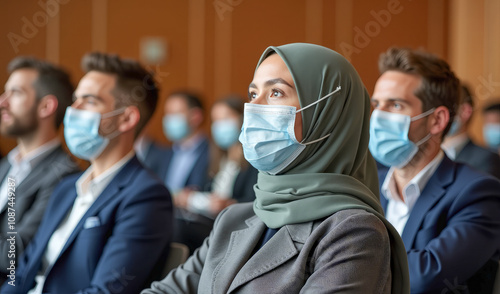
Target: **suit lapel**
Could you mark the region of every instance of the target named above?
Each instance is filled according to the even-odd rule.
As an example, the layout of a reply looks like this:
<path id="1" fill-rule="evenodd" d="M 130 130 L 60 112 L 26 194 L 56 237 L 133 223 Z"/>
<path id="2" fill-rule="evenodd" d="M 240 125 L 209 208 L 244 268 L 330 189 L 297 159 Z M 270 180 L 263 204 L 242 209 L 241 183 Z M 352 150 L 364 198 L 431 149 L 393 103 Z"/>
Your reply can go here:
<path id="1" fill-rule="evenodd" d="M 85 214 L 82 217 L 68 239 L 61 251 L 60 256 L 66 251 L 83 228 L 86 219 L 90 216 L 95 216 L 101 209 L 105 205 L 109 203 L 110 199 L 115 198 L 119 191 L 131 181 L 134 177 L 138 167 L 140 166 L 138 161 L 135 156 L 131 161 L 126 164 L 122 169 L 108 185 L 89 208 Z M 69 213 L 68 209 L 65 213 Z"/>
<path id="2" fill-rule="evenodd" d="M 445 188 L 453 181 L 456 167 L 455 165 L 448 157 L 444 156 L 443 160 L 438 168 L 434 173 L 421 193 L 412 210 L 409 217 L 402 234 L 403 241 L 407 250 L 411 249 L 417 233 L 427 213 L 434 205 L 438 200 L 442 198 L 446 191 Z"/>
<path id="3" fill-rule="evenodd" d="M 7 173 L 11 166 L 9 162 L 7 157 L 4 157 L 0 162 L 1 162 L 0 167 L 0 184 L 7 175 Z"/>
<path id="4" fill-rule="evenodd" d="M 294 242 L 304 243 L 312 231 L 312 223 L 304 223 L 306 224 L 288 225 L 282 228 L 261 248 L 248 260 L 237 274 L 232 283 L 229 292 L 233 291 L 242 285 L 260 276 L 272 271 L 296 256 L 299 252 Z"/>

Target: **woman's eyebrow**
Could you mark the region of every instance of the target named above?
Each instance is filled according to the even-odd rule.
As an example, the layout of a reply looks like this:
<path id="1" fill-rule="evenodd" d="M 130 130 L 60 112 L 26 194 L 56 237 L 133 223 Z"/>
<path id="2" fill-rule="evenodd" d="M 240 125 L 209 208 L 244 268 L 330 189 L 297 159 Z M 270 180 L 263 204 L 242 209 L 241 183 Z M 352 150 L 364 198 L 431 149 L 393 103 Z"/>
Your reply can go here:
<path id="1" fill-rule="evenodd" d="M 264 83 L 264 86 L 271 86 L 279 83 L 282 84 L 286 85 L 291 88 L 294 89 L 294 86 L 290 85 L 288 82 L 281 78 L 277 78 L 269 80 Z M 257 90 L 257 86 L 253 83 L 250 83 L 249 88 L 256 88 Z"/>

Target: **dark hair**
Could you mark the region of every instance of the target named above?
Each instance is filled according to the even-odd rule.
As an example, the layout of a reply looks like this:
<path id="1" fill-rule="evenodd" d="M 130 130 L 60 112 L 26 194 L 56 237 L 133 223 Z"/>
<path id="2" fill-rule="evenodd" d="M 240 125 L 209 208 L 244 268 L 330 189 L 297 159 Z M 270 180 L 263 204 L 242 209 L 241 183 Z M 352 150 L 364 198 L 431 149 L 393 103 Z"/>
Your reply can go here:
<path id="1" fill-rule="evenodd" d="M 472 95 L 469 88 L 466 84 L 462 83 L 460 87 L 460 96 L 461 100 L 460 104 L 462 104 L 466 103 L 470 105 L 471 105 L 472 108 L 474 108 L 474 103 Z"/>
<path id="2" fill-rule="evenodd" d="M 444 106 L 448 109 L 450 115 L 450 119 L 442 135 L 443 138 L 448 131 L 458 108 L 459 102 L 459 81 L 447 63 L 443 60 L 434 55 L 425 52 L 403 48 L 390 48 L 379 57 L 379 69 L 381 73 L 392 70 L 421 77 L 421 86 L 416 89 L 414 95 L 422 101 L 423 107 L 423 112 L 435 107 Z"/>
<path id="3" fill-rule="evenodd" d="M 17 70 L 24 69 L 32 69 L 38 72 L 38 76 L 32 85 L 36 93 L 36 98 L 38 101 L 47 95 L 53 95 L 57 98 L 58 104 L 55 116 L 55 127 L 57 128 L 62 123 L 65 114 L 66 108 L 72 104 L 72 97 L 74 90 L 69 74 L 63 69 L 43 60 L 39 60 L 33 57 L 16 57 L 8 64 L 8 73 L 10 74 Z"/>
<path id="4" fill-rule="evenodd" d="M 483 109 L 483 115 L 484 113 L 493 112 L 499 112 L 500 114 L 500 103 L 496 103 L 492 104 L 488 106 Z"/>
<path id="5" fill-rule="evenodd" d="M 174 96 L 182 98 L 186 103 L 189 109 L 198 108 L 202 110 L 203 112 L 204 108 L 204 107 L 201 101 L 201 99 L 200 95 L 194 92 L 186 90 L 180 90 L 170 93 L 167 97 L 167 101 L 170 97 L 174 97 Z"/>
<path id="6" fill-rule="evenodd" d="M 154 112 L 157 104 L 159 90 L 153 73 L 147 70 L 137 61 L 130 59 L 121 59 L 118 55 L 110 54 L 106 54 L 98 52 L 93 52 L 86 55 L 82 58 L 82 67 L 85 72 L 95 71 L 110 74 L 116 76 L 116 85 L 112 92 L 115 98 L 116 105 L 115 108 L 123 106 L 128 106 L 133 105 L 138 107 L 140 114 L 140 118 L 135 135 L 137 136 L 147 123 Z"/>
<path id="7" fill-rule="evenodd" d="M 243 116 L 244 110 L 245 99 L 241 96 L 237 94 L 230 94 L 216 101 L 213 105 L 222 104 L 226 105 L 227 106 L 234 111 L 240 115 Z"/>

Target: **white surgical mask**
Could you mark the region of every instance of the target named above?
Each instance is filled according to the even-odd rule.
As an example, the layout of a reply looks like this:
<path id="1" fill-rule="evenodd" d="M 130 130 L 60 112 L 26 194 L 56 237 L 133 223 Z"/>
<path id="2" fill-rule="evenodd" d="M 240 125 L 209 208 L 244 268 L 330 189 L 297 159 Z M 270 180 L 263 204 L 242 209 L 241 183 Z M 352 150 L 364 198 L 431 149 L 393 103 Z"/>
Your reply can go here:
<path id="1" fill-rule="evenodd" d="M 297 158 L 307 145 L 318 142 L 327 138 L 330 134 L 316 140 L 305 143 L 298 142 L 295 136 L 294 130 L 296 114 L 330 97 L 341 89 L 340 85 L 336 90 L 316 101 L 298 110 L 294 106 L 276 105 L 263 105 L 246 103 L 244 110 L 244 121 L 239 139 L 242 144 L 245 158 L 249 163 L 257 169 L 268 173 L 274 175 L 280 172 L 288 166 L 291 162 Z"/>

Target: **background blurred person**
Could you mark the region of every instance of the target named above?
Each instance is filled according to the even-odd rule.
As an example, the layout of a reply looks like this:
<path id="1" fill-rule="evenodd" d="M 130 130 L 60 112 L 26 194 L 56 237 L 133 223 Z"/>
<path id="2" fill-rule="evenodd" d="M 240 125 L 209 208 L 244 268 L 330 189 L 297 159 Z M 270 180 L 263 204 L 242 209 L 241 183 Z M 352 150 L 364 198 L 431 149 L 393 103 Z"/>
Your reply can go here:
<path id="1" fill-rule="evenodd" d="M 450 129 L 444 139 L 441 147 L 449 158 L 457 162 L 464 163 L 474 168 L 490 174 L 500 179 L 500 156 L 496 153 L 492 152 L 473 143 L 467 134 L 467 129 L 474 113 L 474 105 L 473 98 L 468 88 L 463 84 L 460 85 L 460 104 L 457 110 L 457 113 L 451 124 Z"/>
<path id="2" fill-rule="evenodd" d="M 54 188 L 66 175 L 77 172 L 78 168 L 67 153 L 63 151 L 58 134 L 58 129 L 63 119 L 66 108 L 72 101 L 73 88 L 68 74 L 62 69 L 50 63 L 30 57 L 19 57 L 12 60 L 8 66 L 9 78 L 5 85 L 5 91 L 0 97 L 0 132 L 2 136 L 11 137 L 17 139 L 17 147 L 10 151 L 7 156 L 0 161 L 0 282 L 6 281 L 6 275 L 10 274 L 11 260 L 15 263 L 33 237 L 42 219 L 46 206 Z M 9 191 L 16 195 L 9 200 Z M 13 235 L 15 239 L 12 245 L 9 240 Z M 11 250 L 11 245 L 15 246 L 15 250 Z"/>
<path id="3" fill-rule="evenodd" d="M 491 150 L 500 154 L 500 103 L 495 103 L 497 104 L 492 104 L 487 107 L 483 109 L 483 121 L 484 119 L 483 134 L 484 138 L 487 145 Z"/>
<path id="4" fill-rule="evenodd" d="M 240 202 L 251 202 L 256 199 L 253 187 L 257 180 L 257 170 L 247 163 L 243 155 L 243 150 L 241 144 L 238 140 L 243 120 L 244 101 L 242 97 L 231 95 L 218 100 L 212 107 L 211 114 L 212 124 L 211 128 L 212 138 L 216 146 L 211 148 L 211 158 L 209 176 L 210 180 L 204 191 L 193 191 L 187 188 L 175 198 L 176 207 L 182 208 L 188 211 L 181 212 L 184 216 L 176 228 L 176 236 L 174 240 L 188 245 L 192 251 L 200 246 L 205 238 L 209 235 L 213 225 L 213 221 L 220 211 L 232 204 Z"/>
<path id="5" fill-rule="evenodd" d="M 187 187 L 194 190 L 202 190 L 206 184 L 209 162 L 209 140 L 203 133 L 201 129 L 201 125 L 204 119 L 204 110 L 200 99 L 196 94 L 185 91 L 177 91 L 170 94 L 167 98 L 164 105 L 163 130 L 166 137 L 172 142 L 172 146 L 167 148 L 151 143 L 143 163 L 160 177 L 174 196 Z"/>

